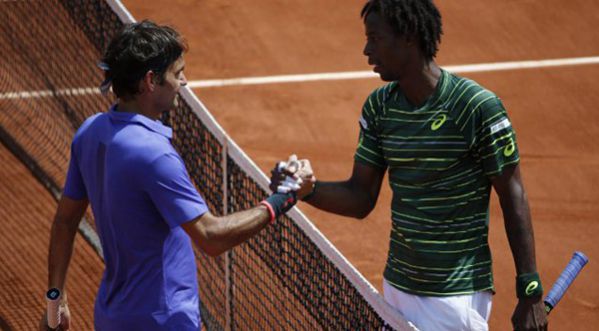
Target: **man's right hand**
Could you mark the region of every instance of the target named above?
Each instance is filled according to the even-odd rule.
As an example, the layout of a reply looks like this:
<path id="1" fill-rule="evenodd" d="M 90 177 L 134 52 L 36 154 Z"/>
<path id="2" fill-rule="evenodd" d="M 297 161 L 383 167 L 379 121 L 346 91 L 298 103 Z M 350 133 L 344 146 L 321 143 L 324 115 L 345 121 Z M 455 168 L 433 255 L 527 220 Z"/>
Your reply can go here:
<path id="1" fill-rule="evenodd" d="M 273 192 L 287 193 L 283 191 L 288 191 L 288 188 L 295 191 L 298 199 L 302 199 L 313 191 L 316 180 L 309 160 L 305 159 L 298 160 L 296 155 L 291 155 L 287 162 L 278 162 L 271 171 L 271 182 L 270 187 Z"/>
<path id="2" fill-rule="evenodd" d="M 61 303 L 60 310 L 60 324 L 57 329 L 52 329 L 48 326 L 47 313 L 45 310 L 43 314 L 39 324 L 39 331 L 64 331 L 69 330 L 70 326 L 70 321 L 71 317 L 70 315 L 70 311 L 66 303 Z"/>

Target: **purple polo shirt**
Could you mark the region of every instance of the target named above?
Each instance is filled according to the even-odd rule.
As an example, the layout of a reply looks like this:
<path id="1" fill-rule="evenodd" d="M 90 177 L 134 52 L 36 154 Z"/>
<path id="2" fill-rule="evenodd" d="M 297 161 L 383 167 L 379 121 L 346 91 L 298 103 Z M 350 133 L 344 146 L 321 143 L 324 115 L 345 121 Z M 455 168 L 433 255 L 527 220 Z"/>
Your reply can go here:
<path id="1" fill-rule="evenodd" d="M 172 130 L 161 123 L 139 114 L 117 112 L 114 105 L 108 113 L 96 114 L 85 121 L 76 134 L 71 147 L 71 159 L 63 194 L 72 199 L 89 199 L 104 253 L 105 269 L 95 304 L 95 327 L 97 331 L 110 330 L 198 330 L 200 326 L 199 305 L 195 259 L 190 239 L 180 225 L 208 212 L 206 204 L 192 183 L 181 158 L 171 144 Z"/>

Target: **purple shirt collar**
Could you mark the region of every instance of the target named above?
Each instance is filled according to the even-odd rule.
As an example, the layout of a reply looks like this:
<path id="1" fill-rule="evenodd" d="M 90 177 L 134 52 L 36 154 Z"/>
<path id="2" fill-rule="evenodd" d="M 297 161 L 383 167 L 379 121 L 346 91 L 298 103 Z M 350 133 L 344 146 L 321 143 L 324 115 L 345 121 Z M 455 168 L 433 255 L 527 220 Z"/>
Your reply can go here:
<path id="1" fill-rule="evenodd" d="M 121 112 L 116 110 L 117 106 L 115 103 L 110 109 L 108 113 L 111 119 L 124 122 L 140 124 L 152 131 L 164 136 L 169 139 L 173 138 L 172 137 L 172 128 L 166 126 L 158 120 L 153 120 L 143 115 L 136 113 L 125 112 Z"/>

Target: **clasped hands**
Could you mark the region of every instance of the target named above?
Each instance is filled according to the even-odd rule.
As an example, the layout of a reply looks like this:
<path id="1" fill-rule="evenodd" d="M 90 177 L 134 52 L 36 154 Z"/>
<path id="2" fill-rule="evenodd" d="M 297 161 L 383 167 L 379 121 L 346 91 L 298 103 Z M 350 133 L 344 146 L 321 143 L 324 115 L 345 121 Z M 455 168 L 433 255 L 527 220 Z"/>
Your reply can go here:
<path id="1" fill-rule="evenodd" d="M 294 153 L 285 161 L 278 162 L 271 171 L 271 180 L 270 189 L 274 192 L 283 193 L 287 193 L 291 191 L 295 191 L 297 195 L 297 198 L 301 200 L 312 193 L 316 180 L 309 160 L 305 159 L 298 159 Z"/>

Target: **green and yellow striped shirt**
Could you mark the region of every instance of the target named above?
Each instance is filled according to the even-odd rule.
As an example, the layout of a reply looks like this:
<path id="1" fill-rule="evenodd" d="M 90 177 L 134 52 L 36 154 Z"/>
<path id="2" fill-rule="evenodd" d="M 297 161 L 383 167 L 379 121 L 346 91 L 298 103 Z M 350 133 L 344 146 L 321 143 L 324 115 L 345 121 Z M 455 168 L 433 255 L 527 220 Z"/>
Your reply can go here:
<path id="1" fill-rule="evenodd" d="M 505 166 L 518 164 L 519 158 L 515 135 L 505 109 L 498 97 L 473 81 L 456 76 L 443 70 L 435 91 L 422 107 L 416 108 L 409 103 L 396 82 L 390 83 L 374 91 L 365 102 L 360 120 L 361 133 L 355 161 L 389 170 L 389 182 L 393 192 L 392 207 L 392 227 L 387 265 L 384 274 L 386 280 L 400 290 L 421 295 L 442 296 L 466 294 L 493 288 L 490 251 L 488 243 L 489 202 L 491 187 L 490 177 L 501 174 Z"/>

